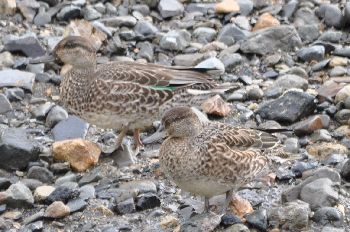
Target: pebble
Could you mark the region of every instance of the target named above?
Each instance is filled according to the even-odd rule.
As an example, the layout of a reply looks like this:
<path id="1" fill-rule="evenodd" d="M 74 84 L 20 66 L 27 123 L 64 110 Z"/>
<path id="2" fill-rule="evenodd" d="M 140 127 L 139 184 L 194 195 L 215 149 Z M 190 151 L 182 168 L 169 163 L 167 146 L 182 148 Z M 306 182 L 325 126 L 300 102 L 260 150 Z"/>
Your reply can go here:
<path id="1" fill-rule="evenodd" d="M 14 0 L 7 0 L 0 3 L 0 12 L 1 14 L 5 14 L 10 15 L 15 13 L 16 9 L 16 1 Z"/>
<path id="2" fill-rule="evenodd" d="M 32 194 L 30 189 L 22 183 L 21 182 L 17 182 L 17 183 L 11 185 L 6 191 L 6 203 L 7 207 L 16 208 L 21 208 L 32 207 L 34 203 L 34 198 Z"/>
<path id="3" fill-rule="evenodd" d="M 338 28 L 342 27 L 343 23 L 343 16 L 341 11 L 336 5 L 328 4 L 322 4 L 315 12 L 318 17 L 323 18 L 326 25 L 330 27 L 334 27 L 333 26 Z"/>
<path id="4" fill-rule="evenodd" d="M 325 54 L 325 50 L 324 46 L 319 45 L 315 45 L 307 48 L 303 48 L 299 50 L 297 54 L 300 59 L 304 61 L 309 62 L 314 60 L 316 61 L 320 61 L 324 59 Z"/>
<path id="5" fill-rule="evenodd" d="M 143 20 L 141 20 L 137 22 L 134 28 L 137 38 L 138 37 L 142 40 L 147 39 L 151 39 L 155 37 L 158 31 L 157 27 L 154 26 L 151 22 Z"/>
<path id="6" fill-rule="evenodd" d="M 67 206 L 61 201 L 56 201 L 49 205 L 45 211 L 45 212 L 44 216 L 47 218 L 51 218 L 55 219 L 62 218 L 70 214 L 70 210 L 68 206 Z"/>
<path id="7" fill-rule="evenodd" d="M 97 164 L 101 151 L 99 147 L 93 143 L 89 141 L 80 139 L 75 139 L 71 140 L 66 140 L 53 143 L 53 156 L 55 160 L 62 161 L 68 161 L 73 170 L 81 172 L 86 170 L 91 167 Z"/>
<path id="8" fill-rule="evenodd" d="M 287 138 L 284 143 L 284 151 L 296 154 L 298 153 L 300 148 L 299 143 L 297 138 Z"/>
<path id="9" fill-rule="evenodd" d="M 121 202 L 117 203 L 117 204 L 114 209 L 115 212 L 119 214 L 130 214 L 136 212 L 136 210 L 135 203 L 133 198 L 129 198 Z M 153 208 L 152 206 L 151 208 Z"/>
<path id="10" fill-rule="evenodd" d="M 186 31 L 184 30 L 177 30 L 179 31 L 172 30 L 165 34 L 161 39 L 159 44 L 162 49 L 174 51 L 180 51 L 185 49 L 189 44 L 191 35 Z"/>
<path id="11" fill-rule="evenodd" d="M 3 114 L 8 112 L 12 110 L 13 109 L 11 104 L 9 100 L 4 94 L 0 94 L 0 114 Z"/>
<path id="12" fill-rule="evenodd" d="M 101 170 L 99 167 L 97 167 L 91 170 L 87 173 L 85 173 L 81 179 L 79 181 L 79 185 L 85 185 L 90 183 L 100 181 L 98 180 L 102 179 Z"/>
<path id="13" fill-rule="evenodd" d="M 30 72 L 19 71 L 19 70 L 6 69 L 0 71 L 0 88 L 3 87 L 19 87 L 29 91 L 32 92 L 35 79 L 35 74 Z"/>
<path id="14" fill-rule="evenodd" d="M 131 16 L 117 16 L 113 17 L 100 20 L 103 23 L 107 26 L 112 27 L 123 27 L 121 26 L 129 27 L 133 27 L 136 25 L 137 21 L 135 17 Z"/>
<path id="15" fill-rule="evenodd" d="M 16 51 L 20 51 L 24 53 L 27 57 L 31 57 L 33 58 L 45 55 L 45 50 L 41 45 L 39 41 L 34 33 L 29 33 L 19 37 L 18 37 L 11 35 L 5 38 L 4 47 L 4 49 L 11 52 Z"/>
<path id="16" fill-rule="evenodd" d="M 68 202 L 66 205 L 69 209 L 69 212 L 72 213 L 80 211 L 82 211 L 86 208 L 88 204 L 85 200 L 79 198 L 77 199 L 73 199 L 69 201 Z"/>
<path id="17" fill-rule="evenodd" d="M 35 202 L 41 202 L 45 201 L 48 196 L 55 190 L 55 187 L 47 185 L 43 185 L 38 187 L 37 187 L 34 192 L 34 198 Z"/>
<path id="18" fill-rule="evenodd" d="M 310 134 L 319 129 L 328 128 L 330 123 L 330 117 L 327 115 L 314 115 L 316 116 L 312 116 L 300 122 L 299 122 L 293 126 L 295 134 L 299 136 Z"/>
<path id="19" fill-rule="evenodd" d="M 56 201 L 61 201 L 65 203 L 72 199 L 73 199 L 78 197 L 80 193 L 79 190 L 75 189 L 73 189 L 63 186 L 57 186 L 54 191 L 46 198 L 46 202 L 48 203 L 52 203 Z"/>
<path id="20" fill-rule="evenodd" d="M 286 74 L 277 78 L 275 82 L 274 83 L 274 87 L 276 87 L 276 86 L 281 88 L 284 90 L 286 90 L 290 88 L 297 88 L 305 90 L 308 88 L 308 81 L 302 77 L 299 76 L 294 74 Z"/>
<path id="21" fill-rule="evenodd" d="M 119 187 L 121 188 L 119 189 L 130 190 L 134 190 L 138 192 L 139 193 L 157 193 L 157 188 L 154 182 L 150 180 L 139 180 L 141 181 L 136 180 L 134 181 L 133 181 L 122 183 Z"/>
<path id="22" fill-rule="evenodd" d="M 45 103 L 40 105 L 36 107 L 33 107 L 31 110 L 32 115 L 39 120 L 44 120 L 47 114 L 54 105 L 55 104 L 51 102 L 47 102 Z"/>
<path id="23" fill-rule="evenodd" d="M 217 33 L 215 29 L 208 27 L 198 27 L 193 31 L 193 35 L 196 40 L 200 43 L 206 44 L 213 41 L 215 38 Z"/>
<path id="24" fill-rule="evenodd" d="M 13 66 L 14 64 L 14 59 L 11 53 L 7 51 L 3 51 L 5 52 L 0 53 L 0 68 L 8 68 Z"/>
<path id="25" fill-rule="evenodd" d="M 267 219 L 267 212 L 264 208 L 263 210 L 258 210 L 253 212 L 253 213 L 246 216 L 246 219 L 249 225 L 253 226 L 252 227 L 262 231 L 266 231 L 267 229 L 268 224 Z"/>
<path id="26" fill-rule="evenodd" d="M 12 102 L 13 101 L 20 101 L 24 99 L 25 95 L 24 90 L 20 88 L 10 88 L 5 90 L 5 94 L 8 100 Z"/>
<path id="27" fill-rule="evenodd" d="M 150 193 L 144 193 L 146 194 L 142 194 L 138 196 L 137 195 L 136 207 L 138 210 L 142 210 L 151 209 L 157 207 L 159 207 L 161 203 L 159 198 L 156 194 Z"/>
<path id="28" fill-rule="evenodd" d="M 184 7 L 179 1 L 175 0 L 160 0 L 158 5 L 158 9 L 160 13 L 163 18 L 167 18 L 180 15 L 183 13 L 184 9 Z"/>
<path id="29" fill-rule="evenodd" d="M 93 198 L 95 198 L 95 189 L 93 185 L 87 184 L 89 185 L 85 185 L 80 188 L 80 193 L 79 198 L 83 200 L 87 200 Z"/>
<path id="30" fill-rule="evenodd" d="M 221 2 L 216 4 L 215 7 L 215 12 L 219 14 L 228 13 L 235 13 L 240 11 L 240 7 L 236 0 L 225 0 Z"/>
<path id="31" fill-rule="evenodd" d="M 221 217 L 221 220 L 220 225 L 221 225 L 226 228 L 232 225 L 242 223 L 242 220 L 238 217 L 236 215 L 229 213 L 231 214 L 226 214 Z"/>
<path id="32" fill-rule="evenodd" d="M 263 13 L 259 18 L 253 28 L 252 31 L 255 31 L 266 28 L 278 26 L 280 25 L 280 22 L 274 17 L 269 13 Z"/>
<path id="33" fill-rule="evenodd" d="M 243 224 L 235 224 L 231 226 L 224 230 L 224 232 L 250 232 L 249 228 Z"/>
<path id="34" fill-rule="evenodd" d="M 341 172 L 342 179 L 343 177 L 345 180 L 350 182 L 350 160 L 348 160 L 343 166 Z"/>
<path id="35" fill-rule="evenodd" d="M 229 46 L 233 45 L 236 41 L 244 40 L 248 38 L 249 37 L 251 33 L 249 31 L 243 30 L 236 26 L 232 24 L 227 24 L 221 29 L 218 35 L 217 40 Z"/>
<path id="36" fill-rule="evenodd" d="M 6 170 L 20 170 L 26 168 L 30 161 L 37 160 L 39 155 L 40 149 L 38 145 L 31 139 L 28 138 L 26 130 L 19 128 L 10 128 L 2 132 L 0 136 L 0 167 Z"/>
<path id="37" fill-rule="evenodd" d="M 56 179 L 55 184 L 57 186 L 61 185 L 67 182 L 76 182 L 77 180 L 77 175 L 73 173 L 65 173 L 67 174 L 63 176 Z"/>
<path id="38" fill-rule="evenodd" d="M 350 85 L 347 85 L 345 86 L 337 92 L 336 96 L 335 97 L 335 103 L 344 102 L 345 102 L 345 101 L 349 96 L 350 98 Z"/>
<path id="39" fill-rule="evenodd" d="M 67 21 L 80 17 L 81 13 L 82 15 L 81 8 L 79 6 L 71 5 L 66 5 L 61 9 L 57 15 L 57 19 L 61 21 Z"/>

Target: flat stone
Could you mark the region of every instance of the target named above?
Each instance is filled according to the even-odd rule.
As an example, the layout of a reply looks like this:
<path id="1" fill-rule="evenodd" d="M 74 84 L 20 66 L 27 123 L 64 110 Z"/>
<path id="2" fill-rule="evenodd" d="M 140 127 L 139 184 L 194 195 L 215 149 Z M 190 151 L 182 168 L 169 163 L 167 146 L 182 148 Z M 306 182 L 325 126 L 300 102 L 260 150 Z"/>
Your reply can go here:
<path id="1" fill-rule="evenodd" d="M 80 188 L 80 193 L 79 198 L 85 200 L 92 199 L 90 198 L 95 198 L 95 189 L 93 185 L 88 185 L 90 184 L 86 185 L 85 185 Z"/>
<path id="2" fill-rule="evenodd" d="M 45 167 L 33 166 L 28 170 L 27 177 L 29 178 L 36 179 L 44 183 L 50 183 L 52 182 L 54 177 L 53 173 L 46 168 Z"/>
<path id="3" fill-rule="evenodd" d="M 102 14 L 96 10 L 93 6 L 89 5 L 88 4 L 85 8 L 83 14 L 84 12 L 84 19 L 88 20 L 89 21 L 98 19 L 102 17 Z"/>
<path id="4" fill-rule="evenodd" d="M 194 66 L 200 62 L 204 59 L 204 55 L 199 53 L 195 53 L 193 54 L 181 54 L 174 57 L 174 61 L 175 65 L 181 66 L 185 66 L 189 67 Z"/>
<path id="5" fill-rule="evenodd" d="M 24 53 L 27 57 L 31 57 L 33 58 L 45 55 L 46 51 L 45 50 L 41 45 L 35 34 L 31 33 L 29 33 L 19 37 L 18 37 L 11 35 L 5 38 L 4 43 L 4 49 L 11 52 L 15 51 L 19 51 Z"/>
<path id="6" fill-rule="evenodd" d="M 325 55 L 325 47 L 320 45 L 316 45 L 314 46 L 300 49 L 297 54 L 298 56 L 301 60 L 309 62 L 314 60 L 319 61 L 323 60 Z"/>
<path id="7" fill-rule="evenodd" d="M 27 135 L 26 130 L 21 129 L 17 128 L 13 128 L 9 129 L 6 129 L 0 137 L 0 168 L 7 170 L 20 170 L 25 168 L 31 160 L 32 161 L 37 160 L 39 155 L 40 149 L 36 143 L 28 138 Z"/>
<path id="8" fill-rule="evenodd" d="M 63 184 L 63 183 L 70 182 L 76 182 L 77 180 L 77 175 L 74 173 L 67 173 L 67 174 L 56 179 L 55 184 L 57 186 L 59 186 Z"/>
<path id="9" fill-rule="evenodd" d="M 215 57 L 211 57 L 211 58 L 206 59 L 195 66 L 195 68 L 200 68 L 215 69 L 220 70 L 221 73 L 224 73 L 225 71 L 225 67 L 223 63 L 219 59 Z"/>
<path id="10" fill-rule="evenodd" d="M 326 178 L 322 178 L 315 180 L 312 182 L 307 184 L 301 189 L 300 196 L 301 200 L 302 200 L 310 204 L 310 208 L 313 210 L 316 210 L 322 207 L 327 206 L 333 206 L 337 203 L 339 199 L 339 195 L 337 191 L 333 188 L 334 184 L 333 183 L 330 179 Z"/>
<path id="11" fill-rule="evenodd" d="M 12 110 L 12 106 L 8 99 L 4 94 L 0 94 L 0 114 L 3 114 Z"/>
<path id="12" fill-rule="evenodd" d="M 260 105 L 257 112 L 262 118 L 267 119 L 274 120 L 278 122 L 292 123 L 298 120 L 303 117 L 307 116 L 312 113 L 316 106 L 314 101 L 314 97 L 306 93 L 295 91 L 289 91 L 277 99 L 269 101 Z"/>
<path id="13" fill-rule="evenodd" d="M 348 62 L 349 64 L 349 60 L 348 58 L 340 57 L 334 57 L 330 59 L 329 65 L 330 67 L 343 66 L 347 66 Z"/>
<path id="14" fill-rule="evenodd" d="M 287 26 L 284 25 L 271 28 L 263 29 L 255 32 L 244 41 L 242 42 L 241 47 L 241 51 L 244 53 L 251 53 L 263 55 L 270 54 L 275 52 L 279 50 L 289 52 L 287 51 L 292 51 L 297 47 L 301 47 L 301 40 L 297 32 L 293 26 Z"/>
<path id="15" fill-rule="evenodd" d="M 56 201 L 49 205 L 45 211 L 44 217 L 49 218 L 57 219 L 58 218 L 62 218 L 70 214 L 70 210 L 68 206 L 66 206 L 63 202 L 59 201 Z"/>
<path id="16" fill-rule="evenodd" d="M 287 18 L 289 21 L 290 19 L 298 8 L 299 3 L 298 0 L 292 0 L 287 3 L 283 5 L 282 10 L 282 16 Z"/>
<path id="17" fill-rule="evenodd" d="M 85 200 L 78 198 L 79 199 L 74 199 L 70 200 L 67 204 L 67 206 L 69 209 L 70 213 L 72 213 L 84 210 L 87 206 L 88 204 Z"/>
<path id="18" fill-rule="evenodd" d="M 173 31 L 170 31 L 163 36 L 160 41 L 160 46 L 162 49 L 174 51 L 180 51 L 186 48 L 189 44 L 191 36 L 188 32 L 184 30 L 180 30 L 176 31 L 172 30 Z"/>
<path id="19" fill-rule="evenodd" d="M 69 162 L 73 170 L 78 171 L 84 171 L 93 166 L 97 164 L 101 151 L 99 147 L 95 144 L 89 141 L 80 139 L 75 139 L 71 140 L 67 140 L 53 143 L 53 155 L 55 160 L 61 161 L 65 161 Z"/>
<path id="20" fill-rule="evenodd" d="M 181 224 L 180 231 L 214 231 L 215 228 L 217 228 L 221 221 L 221 215 L 218 215 L 214 213 L 208 212 L 210 213 L 204 213 L 196 215 L 188 220 Z"/>
<path id="21" fill-rule="evenodd" d="M 302 201 L 298 200 L 297 201 L 291 202 L 281 206 L 270 208 L 268 209 L 268 213 L 269 225 L 275 228 L 279 228 L 286 229 L 292 231 L 300 231 L 308 229 L 309 221 L 309 216 L 311 212 L 308 204 Z"/>
<path id="22" fill-rule="evenodd" d="M 10 69 L 0 70 L 0 88 L 3 87 L 19 87 L 29 91 L 32 92 L 33 86 L 35 79 L 35 74 L 33 73 Z"/>
<path id="23" fill-rule="evenodd" d="M 135 26 L 137 22 L 136 18 L 132 16 L 114 16 L 116 17 L 108 18 L 100 20 L 103 23 L 107 26 L 114 27 L 123 27 L 121 26 L 131 27 Z"/>
<path id="24" fill-rule="evenodd" d="M 250 14 L 252 11 L 254 7 L 254 5 L 253 1 L 249 0 L 237 0 L 237 2 L 240 8 L 240 14 L 246 16 L 250 15 Z"/>
<path id="25" fill-rule="evenodd" d="M 339 31 L 333 31 L 329 30 L 324 32 L 323 32 L 319 38 L 319 40 L 320 40 L 333 43 L 339 43 L 343 35 L 343 33 Z"/>
<path id="26" fill-rule="evenodd" d="M 23 1 L 16 1 L 17 5 L 17 7 L 25 18 L 30 22 L 32 22 L 35 15 L 40 6 L 40 5 L 37 1 L 33 0 L 27 0 Z"/>
<path id="27" fill-rule="evenodd" d="M 101 178 L 102 180 L 101 169 L 100 167 L 97 167 L 95 168 L 84 174 L 84 175 L 79 181 L 79 185 L 84 185 L 90 183 L 99 181 Z"/>
<path id="28" fill-rule="evenodd" d="M 20 182 L 11 185 L 6 191 L 7 196 L 6 201 L 7 206 L 13 208 L 33 207 L 34 200 L 33 196 L 29 188 Z"/>
<path id="29" fill-rule="evenodd" d="M 78 138 L 85 138 L 89 125 L 89 124 L 79 118 L 75 116 L 68 116 L 67 120 L 63 120 L 56 124 L 52 130 L 53 136 L 55 141 L 59 141 Z"/>
<path id="30" fill-rule="evenodd" d="M 179 1 L 175 0 L 160 0 L 158 5 L 158 9 L 160 13 L 163 18 L 167 18 L 180 15 L 182 14 L 184 10 L 184 6 Z"/>
<path id="31" fill-rule="evenodd" d="M 155 193 L 158 191 L 154 182 L 149 180 L 134 180 L 136 181 L 132 181 L 123 183 L 119 186 L 121 189 L 130 190 L 135 190 L 139 193 Z"/>

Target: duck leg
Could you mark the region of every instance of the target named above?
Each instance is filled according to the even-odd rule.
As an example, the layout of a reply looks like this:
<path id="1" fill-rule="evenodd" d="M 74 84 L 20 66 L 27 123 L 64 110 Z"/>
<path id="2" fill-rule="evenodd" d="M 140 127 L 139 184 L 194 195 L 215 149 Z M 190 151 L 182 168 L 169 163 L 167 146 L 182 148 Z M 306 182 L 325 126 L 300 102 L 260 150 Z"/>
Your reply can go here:
<path id="1" fill-rule="evenodd" d="M 230 190 L 226 192 L 226 197 L 222 213 L 225 214 L 228 206 L 229 204 L 232 199 L 233 191 L 233 189 Z"/>
<path id="2" fill-rule="evenodd" d="M 119 149 L 117 148 L 122 147 L 121 145 L 123 141 L 124 137 L 125 137 L 128 130 L 128 126 L 123 126 L 117 138 L 116 143 L 116 148 L 114 149 Z"/>
<path id="3" fill-rule="evenodd" d="M 140 148 L 143 148 L 144 146 L 140 138 L 140 129 L 135 129 L 134 133 L 134 137 L 135 147 L 134 153 L 136 156 L 139 152 Z"/>
<path id="4" fill-rule="evenodd" d="M 204 209 L 204 213 L 210 212 L 209 211 L 209 206 L 210 208 L 209 202 L 209 198 L 207 197 L 205 197 Z"/>

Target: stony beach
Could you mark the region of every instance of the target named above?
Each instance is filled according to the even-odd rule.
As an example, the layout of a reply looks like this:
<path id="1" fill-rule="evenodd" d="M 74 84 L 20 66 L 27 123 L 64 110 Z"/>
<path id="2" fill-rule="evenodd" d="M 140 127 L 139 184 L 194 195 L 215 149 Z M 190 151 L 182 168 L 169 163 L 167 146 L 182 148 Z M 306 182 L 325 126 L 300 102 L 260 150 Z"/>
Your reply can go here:
<path id="1" fill-rule="evenodd" d="M 309 0 L 228 0 L 221 1 L 139 0 L 73 0 L 2 0 L 0 7 L 0 231 L 21 232 L 48 231 L 149 232 L 153 231 L 200 232 L 214 231 L 237 232 L 281 232 L 285 231 L 350 232 L 350 162 L 349 158 L 350 138 L 350 3 L 345 1 Z M 131 159 L 132 138 L 128 136 L 123 149 L 112 150 L 119 131 L 99 128 L 84 121 L 60 105 L 59 88 L 63 75 L 70 68 L 58 62 L 32 65 L 31 60 L 49 53 L 61 39 L 68 35 L 80 35 L 91 39 L 98 51 L 98 65 L 113 61 L 129 61 L 164 65 L 219 69 L 222 74 L 214 76 L 216 82 L 234 84 L 239 87 L 209 99 L 201 107 L 209 119 L 233 125 L 269 131 L 280 139 L 286 159 L 281 159 L 263 182 L 255 181 L 241 188 L 229 205 L 230 213 L 220 215 L 225 195 L 210 199 L 211 213 L 203 213 L 203 202 L 200 197 L 182 191 L 164 175 L 159 164 L 159 148 L 163 138 L 158 136 L 161 121 L 155 121 L 152 128 L 140 134 L 145 147 L 137 156 L 137 161 Z"/>

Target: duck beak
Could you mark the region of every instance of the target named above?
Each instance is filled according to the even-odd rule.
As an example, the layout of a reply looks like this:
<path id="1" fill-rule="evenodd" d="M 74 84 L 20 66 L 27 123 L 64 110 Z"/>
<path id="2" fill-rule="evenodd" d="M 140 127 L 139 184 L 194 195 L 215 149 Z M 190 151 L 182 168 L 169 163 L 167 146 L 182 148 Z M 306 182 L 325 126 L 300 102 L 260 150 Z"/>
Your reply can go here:
<path id="1" fill-rule="evenodd" d="M 47 54 L 49 55 L 46 55 L 39 57 L 34 58 L 30 60 L 29 61 L 30 64 L 32 64 L 47 63 L 52 62 L 56 60 L 54 56 L 51 54 Z"/>

